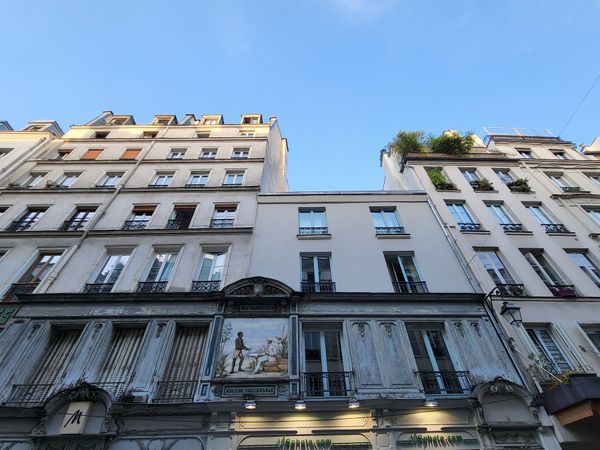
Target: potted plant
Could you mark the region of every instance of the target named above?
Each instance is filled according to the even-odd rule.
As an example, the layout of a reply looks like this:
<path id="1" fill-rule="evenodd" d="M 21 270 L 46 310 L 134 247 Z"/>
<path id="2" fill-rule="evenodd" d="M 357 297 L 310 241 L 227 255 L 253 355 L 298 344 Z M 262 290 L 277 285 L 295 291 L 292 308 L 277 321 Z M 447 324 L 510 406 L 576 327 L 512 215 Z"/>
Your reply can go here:
<path id="1" fill-rule="evenodd" d="M 558 376 L 556 381 L 550 389 L 538 395 L 540 401 L 549 413 L 553 414 L 587 400 L 600 399 L 600 378 L 593 374 L 589 374 L 573 371 L 569 371 Z"/>
<path id="2" fill-rule="evenodd" d="M 457 132 L 445 132 L 439 136 L 430 135 L 427 139 L 426 145 L 430 148 L 432 153 L 442 153 L 456 155 L 463 155 L 470 152 L 474 143 L 474 140 L 471 133 L 465 133 L 464 135 Z"/>
<path id="3" fill-rule="evenodd" d="M 507 186 L 511 191 L 516 192 L 531 192 L 531 189 L 528 183 L 528 180 L 524 178 L 519 178 L 511 182 L 507 183 Z"/>
<path id="4" fill-rule="evenodd" d="M 427 173 L 431 181 L 434 185 L 437 190 L 456 190 L 456 186 L 452 183 L 447 180 L 443 173 L 441 168 L 430 168 L 432 169 L 427 169 Z"/>
<path id="5" fill-rule="evenodd" d="M 470 182 L 471 185 L 475 191 L 493 191 L 494 189 L 493 185 L 487 178 L 483 178 L 478 180 L 474 180 Z"/>

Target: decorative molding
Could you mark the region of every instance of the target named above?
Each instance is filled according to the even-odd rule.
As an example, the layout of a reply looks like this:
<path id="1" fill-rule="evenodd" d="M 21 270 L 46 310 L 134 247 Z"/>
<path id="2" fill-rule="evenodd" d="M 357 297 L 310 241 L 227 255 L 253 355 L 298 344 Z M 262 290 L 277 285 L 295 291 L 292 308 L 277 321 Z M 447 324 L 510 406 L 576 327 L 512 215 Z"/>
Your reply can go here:
<path id="1" fill-rule="evenodd" d="M 477 321 L 470 321 L 469 323 L 479 337 L 481 337 L 482 336 L 479 322 Z"/>
<path id="2" fill-rule="evenodd" d="M 226 296 L 247 297 L 282 297 L 289 298 L 293 291 L 290 287 L 279 281 L 269 278 L 257 276 L 240 280 L 225 287 L 223 290 Z"/>
<path id="3" fill-rule="evenodd" d="M 464 323 L 463 325 L 462 321 L 455 321 L 453 322 L 452 322 L 458 332 L 463 339 L 465 336 Z"/>

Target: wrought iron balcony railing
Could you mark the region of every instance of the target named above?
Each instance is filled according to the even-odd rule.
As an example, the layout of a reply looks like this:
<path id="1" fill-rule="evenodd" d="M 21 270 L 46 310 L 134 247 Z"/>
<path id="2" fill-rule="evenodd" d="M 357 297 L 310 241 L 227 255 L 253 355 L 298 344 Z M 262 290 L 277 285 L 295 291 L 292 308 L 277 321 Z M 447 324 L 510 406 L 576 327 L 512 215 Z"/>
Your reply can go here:
<path id="1" fill-rule="evenodd" d="M 475 232 L 482 231 L 482 225 L 478 223 L 460 223 L 456 224 L 459 226 L 460 231 L 467 232 Z"/>
<path id="2" fill-rule="evenodd" d="M 86 283 L 83 293 L 110 293 L 115 283 Z"/>
<path id="3" fill-rule="evenodd" d="M 396 227 L 375 227 L 376 234 L 379 235 L 398 235 L 405 234 L 405 231 L 403 227 L 398 226 Z"/>
<path id="4" fill-rule="evenodd" d="M 552 285 L 548 284 L 547 286 L 555 297 L 576 297 L 577 295 L 574 285 L 566 285 L 556 284 Z"/>
<path id="5" fill-rule="evenodd" d="M 162 188 L 166 188 L 170 187 L 170 184 L 149 184 L 148 187 L 150 188 L 154 188 L 158 189 Z"/>
<path id="6" fill-rule="evenodd" d="M 217 280 L 205 281 L 197 280 L 199 281 L 193 281 L 191 291 L 200 293 L 209 292 L 215 292 L 220 290 L 221 280 Z"/>
<path id="7" fill-rule="evenodd" d="M 149 222 L 149 220 L 126 220 L 122 226 L 122 230 L 132 231 L 141 230 L 146 228 Z"/>
<path id="8" fill-rule="evenodd" d="M 193 380 L 187 380 L 183 381 L 159 381 L 157 385 L 157 390 L 153 400 L 154 403 L 189 403 L 193 402 L 194 395 L 196 390 L 197 382 Z"/>
<path id="9" fill-rule="evenodd" d="M 303 281 L 301 284 L 301 292 L 336 292 L 335 282 L 328 281 L 322 282 L 307 282 Z"/>
<path id="10" fill-rule="evenodd" d="M 201 187 L 205 187 L 206 185 L 206 183 L 188 183 L 183 187 L 190 188 Z"/>
<path id="11" fill-rule="evenodd" d="M 54 384 L 19 384 L 17 385 L 13 385 L 13 389 L 10 398 L 6 403 L 11 405 L 22 406 L 29 406 L 29 407 L 42 405 L 48 396 Z"/>
<path id="12" fill-rule="evenodd" d="M 352 393 L 351 376 L 352 372 L 306 372 L 301 374 L 302 390 L 305 397 L 347 397 Z"/>
<path id="13" fill-rule="evenodd" d="M 89 219 L 84 220 L 80 220 L 74 219 L 75 220 L 70 220 L 64 221 L 64 222 L 60 229 L 62 231 L 79 231 L 85 228 L 85 226 L 89 223 Z"/>
<path id="14" fill-rule="evenodd" d="M 575 186 L 562 186 L 561 188 L 564 193 L 574 193 L 581 192 L 581 187 Z"/>
<path id="15" fill-rule="evenodd" d="M 328 231 L 328 227 L 299 227 L 298 234 L 298 235 L 302 236 L 319 235 L 325 235 L 329 233 Z"/>
<path id="16" fill-rule="evenodd" d="M 505 232 L 514 232 L 516 233 L 525 231 L 523 226 L 522 224 L 514 223 L 503 223 L 501 224 L 500 224 Z"/>
<path id="17" fill-rule="evenodd" d="M 496 284 L 496 286 L 500 292 L 501 295 L 506 296 L 526 296 L 525 290 L 523 284 L 512 284 Z"/>
<path id="18" fill-rule="evenodd" d="M 13 283 L 5 295 L 5 299 L 15 299 L 17 295 L 25 294 L 29 294 L 33 293 L 39 284 L 39 282 L 34 282 L 32 283 Z"/>
<path id="19" fill-rule="evenodd" d="M 234 224 L 234 219 L 212 219 L 210 223 L 210 228 L 232 228 Z"/>
<path id="20" fill-rule="evenodd" d="M 38 220 L 21 219 L 19 220 L 15 220 L 8 226 L 7 231 L 18 232 L 27 231 L 36 224 Z"/>
<path id="21" fill-rule="evenodd" d="M 466 371 L 420 371 L 418 372 L 423 388 L 425 394 L 444 395 L 456 395 L 469 393 L 472 387 L 468 376 L 470 372 Z"/>
<path id="22" fill-rule="evenodd" d="M 555 223 L 548 224 L 542 223 L 544 224 L 540 224 L 544 227 L 546 233 L 567 233 L 569 232 L 567 228 L 562 224 L 553 224 Z"/>
<path id="23" fill-rule="evenodd" d="M 146 281 L 144 282 L 139 282 L 137 287 L 136 292 L 141 293 L 150 293 L 165 292 L 168 282 L 166 281 Z"/>
<path id="24" fill-rule="evenodd" d="M 170 229 L 174 230 L 181 229 L 189 229 L 189 224 L 190 226 L 191 219 L 170 219 L 167 223 L 166 229 Z"/>
<path id="25" fill-rule="evenodd" d="M 416 282 L 415 281 L 411 282 L 393 282 L 394 290 L 396 293 L 400 293 L 404 294 L 409 293 L 427 293 L 429 292 L 425 281 L 420 281 Z"/>

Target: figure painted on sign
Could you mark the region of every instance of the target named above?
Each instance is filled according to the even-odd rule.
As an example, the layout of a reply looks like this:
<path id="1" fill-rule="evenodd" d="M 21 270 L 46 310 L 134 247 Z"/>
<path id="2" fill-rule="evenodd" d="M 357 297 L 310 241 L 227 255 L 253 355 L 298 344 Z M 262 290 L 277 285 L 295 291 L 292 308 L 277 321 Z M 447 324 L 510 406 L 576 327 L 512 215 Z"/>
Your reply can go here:
<path id="1" fill-rule="evenodd" d="M 258 373 L 263 369 L 263 365 L 270 362 L 272 363 L 277 361 L 277 356 L 278 352 L 277 349 L 273 343 L 272 339 L 267 339 L 266 344 L 259 349 L 256 356 L 256 361 L 254 370 L 252 372 L 253 375 Z"/>
<path id="2" fill-rule="evenodd" d="M 230 373 L 234 374 L 235 365 L 238 358 L 239 362 L 238 372 L 245 372 L 242 368 L 243 360 L 244 362 L 244 357 L 243 350 L 250 350 L 250 348 L 246 347 L 244 343 L 243 336 L 243 332 L 238 332 L 238 336 L 235 340 L 235 348 L 233 353 L 231 369 Z"/>

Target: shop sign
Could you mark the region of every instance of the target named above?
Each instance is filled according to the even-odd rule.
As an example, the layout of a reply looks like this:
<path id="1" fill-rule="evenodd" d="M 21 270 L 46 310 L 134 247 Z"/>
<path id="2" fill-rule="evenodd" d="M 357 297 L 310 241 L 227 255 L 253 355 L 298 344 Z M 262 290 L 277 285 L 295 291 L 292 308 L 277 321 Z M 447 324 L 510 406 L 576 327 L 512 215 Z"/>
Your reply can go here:
<path id="1" fill-rule="evenodd" d="M 238 312 L 243 313 L 267 312 L 276 312 L 276 306 L 274 305 L 262 304 L 264 305 L 256 304 L 243 304 L 238 306 Z"/>
<path id="2" fill-rule="evenodd" d="M 479 447 L 477 440 L 467 432 L 446 433 L 424 432 L 426 433 L 402 433 L 397 442 L 400 448 L 414 448 L 433 449 L 437 448 L 460 449 L 478 449 Z"/>
<path id="3" fill-rule="evenodd" d="M 60 429 L 59 434 L 82 434 L 84 431 L 92 404 L 91 402 L 71 402 L 69 405 Z"/>
<path id="4" fill-rule="evenodd" d="M 277 396 L 277 390 L 276 385 L 225 385 L 223 389 L 223 397 L 232 397 L 255 396 Z"/>
<path id="5" fill-rule="evenodd" d="M 330 450 L 332 446 L 332 439 L 304 439 L 284 438 L 280 438 L 276 444 L 276 448 L 280 450 Z"/>

